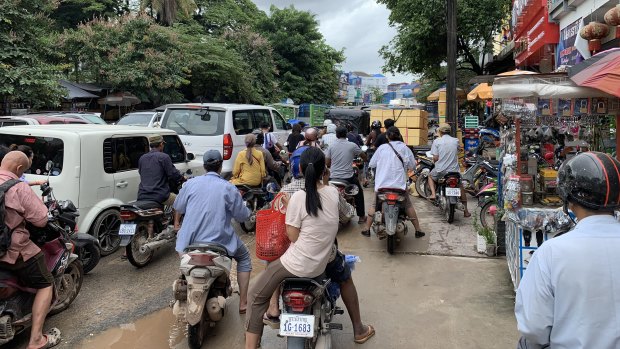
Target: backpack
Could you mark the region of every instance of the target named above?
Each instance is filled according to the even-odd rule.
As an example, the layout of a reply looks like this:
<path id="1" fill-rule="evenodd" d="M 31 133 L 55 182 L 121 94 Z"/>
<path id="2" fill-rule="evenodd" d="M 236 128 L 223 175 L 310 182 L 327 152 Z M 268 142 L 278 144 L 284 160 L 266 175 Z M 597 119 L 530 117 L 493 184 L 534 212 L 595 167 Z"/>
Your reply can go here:
<path id="1" fill-rule="evenodd" d="M 301 154 L 307 149 L 310 147 L 308 146 L 302 146 L 297 149 L 291 154 L 290 161 L 291 166 L 290 170 L 294 178 L 300 178 L 303 176 L 300 172 L 300 171 L 299 167 Z"/>
<path id="2" fill-rule="evenodd" d="M 4 201 L 6 192 L 20 181 L 16 179 L 11 179 L 1 184 L 0 185 L 0 257 L 3 257 L 7 252 L 11 244 L 11 239 L 13 230 L 8 227 L 5 222 L 5 216 L 6 212 L 5 207 L 5 203 Z"/>

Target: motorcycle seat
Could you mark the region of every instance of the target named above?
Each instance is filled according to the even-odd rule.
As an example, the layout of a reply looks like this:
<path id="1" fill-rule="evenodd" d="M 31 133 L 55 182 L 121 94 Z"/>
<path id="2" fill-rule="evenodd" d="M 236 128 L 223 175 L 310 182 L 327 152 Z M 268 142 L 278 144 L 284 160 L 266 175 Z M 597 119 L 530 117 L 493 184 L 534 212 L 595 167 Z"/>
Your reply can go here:
<path id="1" fill-rule="evenodd" d="M 256 194 L 261 194 L 265 192 L 261 186 L 250 186 L 243 184 L 239 184 L 241 185 L 235 185 L 237 188 L 238 189 L 243 191 L 247 193 L 248 192 L 250 192 Z"/>
<path id="2" fill-rule="evenodd" d="M 459 177 L 460 179 L 461 175 L 460 172 L 448 172 L 446 173 L 442 173 L 440 177 L 440 178 L 453 177 Z"/>
<path id="3" fill-rule="evenodd" d="M 315 278 L 303 278 L 301 277 L 287 278 L 282 281 L 282 283 L 287 285 L 290 288 L 296 289 L 297 288 L 305 288 L 310 284 L 314 285 L 317 283 L 324 286 L 331 281 L 326 275 L 327 274 L 323 273 Z"/>
<path id="4" fill-rule="evenodd" d="M 210 243 L 205 243 L 193 244 L 187 247 L 185 251 L 198 250 L 206 250 L 215 252 L 220 254 L 226 256 L 230 257 L 226 248 L 226 247 L 218 243 L 212 242 Z"/>
<path id="5" fill-rule="evenodd" d="M 345 186 L 345 187 L 349 185 L 350 183 L 345 180 L 336 178 L 330 178 L 329 180 L 329 184 L 333 184 L 337 186 Z"/>
<path id="6" fill-rule="evenodd" d="M 145 210 L 152 209 L 163 209 L 164 207 L 163 205 L 157 202 L 153 201 L 152 201 L 140 200 L 142 201 L 137 201 L 131 202 L 125 205 L 122 205 L 121 208 L 125 207 L 139 209 Z"/>
<path id="7" fill-rule="evenodd" d="M 401 194 L 402 194 L 406 193 L 406 190 L 405 190 L 398 188 L 379 188 L 379 192 L 395 192 Z"/>

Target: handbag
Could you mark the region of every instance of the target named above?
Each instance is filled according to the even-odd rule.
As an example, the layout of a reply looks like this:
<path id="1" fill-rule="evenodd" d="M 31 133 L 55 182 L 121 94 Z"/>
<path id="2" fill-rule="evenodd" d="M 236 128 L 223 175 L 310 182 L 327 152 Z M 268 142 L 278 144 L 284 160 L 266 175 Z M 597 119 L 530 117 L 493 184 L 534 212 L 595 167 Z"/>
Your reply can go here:
<path id="1" fill-rule="evenodd" d="M 286 193 L 280 192 L 273 200 L 270 208 L 258 211 L 256 215 L 256 256 L 260 259 L 269 262 L 276 260 L 284 254 L 290 245 L 290 241 L 286 232 L 286 225 L 285 221 L 286 215 L 286 208 L 282 200 Z"/>

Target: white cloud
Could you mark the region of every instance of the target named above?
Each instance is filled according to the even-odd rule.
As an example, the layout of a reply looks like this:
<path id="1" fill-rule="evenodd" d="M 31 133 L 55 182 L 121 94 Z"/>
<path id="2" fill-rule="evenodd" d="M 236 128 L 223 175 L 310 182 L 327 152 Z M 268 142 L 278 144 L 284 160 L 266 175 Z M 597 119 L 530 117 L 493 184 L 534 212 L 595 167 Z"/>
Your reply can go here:
<path id="1" fill-rule="evenodd" d="M 368 73 L 380 73 L 384 62 L 378 52 L 382 46 L 388 44 L 396 34 L 396 30 L 388 25 L 389 10 L 383 5 L 378 4 L 373 0 L 303 0 L 299 1 L 285 0 L 253 0 L 259 8 L 267 12 L 272 4 L 280 8 L 294 5 L 297 9 L 310 11 L 315 15 L 320 24 L 320 29 L 325 38 L 327 43 L 337 49 L 344 49 L 346 60 L 343 64 L 343 71 L 364 71 Z M 398 74 L 394 77 L 387 73 L 390 82 L 408 82 L 413 79 L 411 75 Z"/>

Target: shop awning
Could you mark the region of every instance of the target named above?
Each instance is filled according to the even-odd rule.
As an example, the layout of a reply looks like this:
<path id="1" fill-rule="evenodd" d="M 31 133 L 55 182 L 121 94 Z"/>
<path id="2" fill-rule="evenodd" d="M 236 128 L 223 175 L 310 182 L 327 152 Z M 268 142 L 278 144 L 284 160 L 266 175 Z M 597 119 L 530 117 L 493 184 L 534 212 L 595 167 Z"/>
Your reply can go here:
<path id="1" fill-rule="evenodd" d="M 612 97 L 609 94 L 593 88 L 579 86 L 569 79 L 566 74 L 550 74 L 546 75 L 524 75 L 497 77 L 493 85 L 494 98 L 525 98 L 529 97 L 550 98 L 578 98 L 601 97 Z"/>
<path id="2" fill-rule="evenodd" d="M 481 83 L 473 89 L 467 96 L 467 100 L 471 101 L 482 100 L 492 99 L 493 97 L 493 90 L 491 86 L 487 83 Z"/>
<path id="3" fill-rule="evenodd" d="M 438 101 L 442 92 L 446 94 L 446 88 L 444 87 L 437 90 L 432 93 L 427 97 L 427 101 Z M 466 99 L 466 95 L 465 93 L 462 89 L 458 88 L 457 89 L 457 99 L 462 100 Z"/>
<path id="4" fill-rule="evenodd" d="M 66 99 L 71 100 L 76 99 L 80 99 L 99 98 L 99 96 L 95 95 L 84 90 L 76 86 L 70 82 L 63 80 L 59 80 L 59 84 L 63 87 L 69 91 L 65 97 Z"/>
<path id="5" fill-rule="evenodd" d="M 605 92 L 615 96 L 620 97 L 620 47 L 599 53 L 588 59 L 574 66 L 569 68 L 568 73 L 571 80 L 580 86 L 591 87 Z"/>

